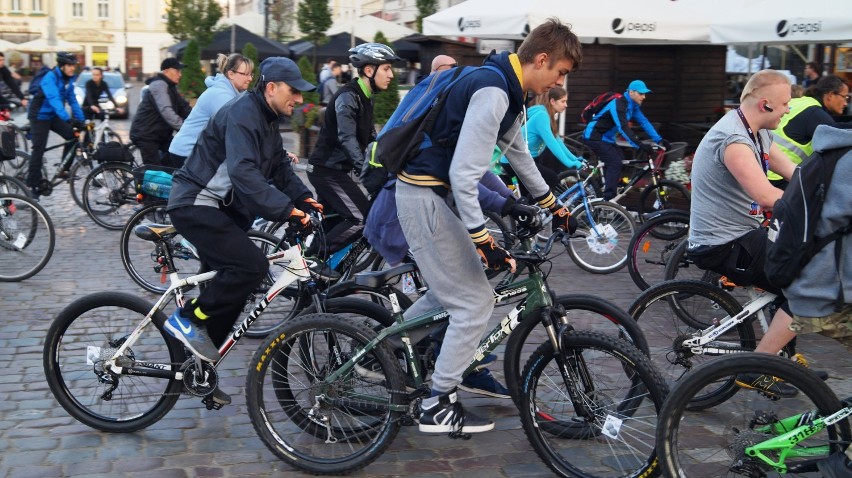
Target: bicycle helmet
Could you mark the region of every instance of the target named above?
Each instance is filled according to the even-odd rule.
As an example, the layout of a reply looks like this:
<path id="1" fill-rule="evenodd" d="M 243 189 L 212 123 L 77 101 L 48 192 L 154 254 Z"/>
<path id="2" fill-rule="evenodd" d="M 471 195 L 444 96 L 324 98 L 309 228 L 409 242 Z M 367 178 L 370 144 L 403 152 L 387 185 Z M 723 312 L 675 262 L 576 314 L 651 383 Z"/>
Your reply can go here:
<path id="1" fill-rule="evenodd" d="M 377 66 L 386 63 L 392 63 L 401 60 L 389 46 L 379 43 L 365 43 L 356 46 L 349 50 L 349 55 L 350 63 L 355 67 L 359 69 L 367 65 L 373 65 Z"/>
<path id="2" fill-rule="evenodd" d="M 58 66 L 62 66 L 70 64 L 75 66 L 78 62 L 77 57 L 73 54 L 69 52 L 58 52 L 56 55 L 56 59 Z"/>

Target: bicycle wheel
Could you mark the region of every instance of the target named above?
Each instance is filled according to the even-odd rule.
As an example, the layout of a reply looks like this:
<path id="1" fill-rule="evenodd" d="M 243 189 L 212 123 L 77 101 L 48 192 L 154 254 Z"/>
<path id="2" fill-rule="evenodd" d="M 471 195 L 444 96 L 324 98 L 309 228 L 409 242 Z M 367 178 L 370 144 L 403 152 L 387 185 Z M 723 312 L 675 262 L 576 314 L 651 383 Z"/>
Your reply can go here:
<path id="1" fill-rule="evenodd" d="M 635 229 L 634 222 L 631 215 L 621 206 L 613 203 L 602 201 L 588 202 L 588 210 L 582 204 L 572 211 L 579 224 L 577 232 L 569 241 L 568 252 L 574 262 L 581 268 L 591 273 L 606 274 L 618 271 L 627 264 L 627 248 Z"/>
<path id="2" fill-rule="evenodd" d="M 567 321 L 574 330 L 590 331 L 618 338 L 625 338 L 646 354 L 648 353 L 648 342 L 638 324 L 627 314 L 609 301 L 590 295 L 573 294 L 555 297 L 554 321 L 558 324 L 562 322 L 562 310 Z M 515 402 L 519 404 L 522 364 L 522 360 L 528 357 L 543 343 L 549 343 L 550 340 L 536 312 L 519 323 L 509 336 L 503 358 L 505 382 Z"/>
<path id="3" fill-rule="evenodd" d="M 648 289 L 635 300 L 628 309 L 628 314 L 639 323 L 649 343 L 651 361 L 669 383 L 680 380 L 698 365 L 716 357 L 719 353 L 696 353 L 688 347 L 682 345 L 684 340 L 699 336 L 701 331 L 740 312 L 742 308 L 736 300 L 723 290 L 700 281 L 689 280 L 666 281 Z M 751 320 L 747 320 L 718 337 L 703 347 L 724 350 L 726 354 L 755 350 L 756 340 Z M 738 390 L 733 381 L 725 381 L 706 388 L 702 394 L 694 397 L 693 407 L 699 409 L 711 407 L 727 399 Z"/>
<path id="4" fill-rule="evenodd" d="M 664 280 L 666 264 L 675 248 L 687 238 L 689 223 L 689 214 L 676 210 L 665 210 L 647 219 L 636 231 L 632 237 L 628 246 L 628 258 L 627 265 L 630 276 L 634 283 L 642 290 Z"/>
<path id="5" fill-rule="evenodd" d="M 617 477 L 654 476 L 658 467 L 654 439 L 659 411 L 668 390 L 666 384 L 641 352 L 626 342 L 595 333 L 572 331 L 561 335 L 560 352 L 555 352 L 550 343 L 542 344 L 527 362 L 523 374 L 520 412 L 524 431 L 536 453 L 553 472 L 562 477 Z"/>
<path id="6" fill-rule="evenodd" d="M 98 167 L 86 178 L 83 190 L 83 202 L 85 211 L 94 222 L 107 229 L 114 230 L 122 230 L 134 213 L 138 205 L 134 179 L 131 166 L 123 163 L 105 163 Z"/>
<path id="7" fill-rule="evenodd" d="M 30 190 L 23 181 L 11 176 L 0 174 L 0 194 L 13 194 L 30 197 Z"/>
<path id="8" fill-rule="evenodd" d="M 749 353 L 723 357 L 696 369 L 673 388 L 661 411 L 657 439 L 661 467 L 666 476 L 689 477 L 776 477 L 783 476 L 758 457 L 747 454 L 746 448 L 776 437 L 789 430 L 835 412 L 842 407 L 837 397 L 825 383 L 805 368 L 787 359 L 766 354 Z M 785 476 L 817 476 L 816 462 L 826 457 L 832 452 L 842 451 L 852 438 L 848 419 L 844 419 L 795 444 L 790 454 L 782 459 L 777 450 L 764 450 L 768 459 L 781 460 L 787 468 Z M 757 373 L 777 377 L 800 391 L 796 397 L 769 400 L 756 392 L 744 390 L 726 402 L 710 410 L 695 412 L 690 408 L 694 397 L 701 394 L 706 385 L 730 380 L 742 373 Z"/>
<path id="9" fill-rule="evenodd" d="M 137 226 L 153 224 L 170 225 L 171 221 L 166 210 L 167 202 L 159 201 L 144 207 L 135 213 L 127 222 L 122 231 L 120 241 L 120 253 L 122 262 L 131 279 L 146 290 L 158 294 L 164 293 L 168 287 L 168 271 L 164 271 L 164 266 L 160 261 L 164 254 L 162 246 L 152 242 L 141 239 L 135 235 L 134 230 Z M 200 267 L 200 262 L 193 247 L 178 234 L 168 240 L 177 271 L 181 278 L 196 274 Z"/>
<path id="10" fill-rule="evenodd" d="M 81 208 L 85 210 L 84 201 L 84 193 L 83 189 L 86 178 L 90 175 L 94 168 L 94 164 L 90 157 L 86 157 L 73 163 L 69 170 L 68 182 L 70 193 L 76 204 Z"/>
<path id="11" fill-rule="evenodd" d="M 656 185 L 650 184 L 641 191 L 638 211 L 640 220 L 644 221 L 647 215 L 663 210 L 680 210 L 688 213 L 690 209 L 690 199 L 691 195 L 688 189 L 682 184 L 676 181 L 667 180 L 663 179 L 658 181 Z"/>
<path id="12" fill-rule="evenodd" d="M 0 194 L 0 282 L 15 282 L 24 280 L 36 274 L 46 266 L 53 253 L 55 245 L 55 229 L 51 219 L 43 207 L 27 196 L 11 194 Z"/>
<path id="13" fill-rule="evenodd" d="M 275 455 L 293 467 L 314 474 L 343 474 L 365 467 L 385 451 L 399 432 L 401 412 L 393 410 L 389 406 L 406 406 L 404 382 L 398 361 L 383 344 L 363 354 L 354 368 L 343 373 L 334 381 L 324 379 L 335 372 L 375 337 L 375 333 L 365 325 L 341 319 L 332 314 L 314 314 L 295 318 L 282 326 L 260 346 L 251 362 L 246 383 L 247 407 L 252 424 L 262 440 Z"/>
<path id="14" fill-rule="evenodd" d="M 15 135 L 15 149 L 28 153 L 30 152 L 30 142 L 27 137 L 27 132 L 22 129 L 17 125 L 12 125 Z M 13 165 L 13 167 L 18 168 L 24 167 L 26 165 L 21 163 Z"/>
<path id="15" fill-rule="evenodd" d="M 29 152 L 26 152 L 16 148 L 15 155 L 15 159 L 5 163 L 10 165 L 14 169 L 8 174 L 21 181 L 26 183 L 28 172 L 28 168 L 31 156 Z M 43 168 L 43 177 L 47 178 L 46 169 Z"/>
<path id="16" fill-rule="evenodd" d="M 104 362 L 123 344 L 152 308 L 152 304 L 131 295 L 113 292 L 103 292 L 89 295 L 75 301 L 60 312 L 49 328 L 44 346 L 43 361 L 46 378 L 51 391 L 59 403 L 71 416 L 88 426 L 105 432 L 131 432 L 148 427 L 163 417 L 174 405 L 180 396 L 183 385 L 181 380 L 149 377 L 131 374 L 114 374 L 104 369 Z M 161 329 L 166 317 L 160 310 L 153 315 L 153 320 L 119 360 L 121 367 L 135 367 L 153 370 L 175 370 L 187 360 L 182 346 Z"/>

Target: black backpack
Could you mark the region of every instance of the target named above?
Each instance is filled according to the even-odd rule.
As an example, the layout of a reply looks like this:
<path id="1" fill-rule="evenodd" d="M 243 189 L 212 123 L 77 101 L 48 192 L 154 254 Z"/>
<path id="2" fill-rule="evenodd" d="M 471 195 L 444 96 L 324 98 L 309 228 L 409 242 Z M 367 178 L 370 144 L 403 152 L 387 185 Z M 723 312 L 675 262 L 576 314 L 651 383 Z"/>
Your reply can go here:
<path id="1" fill-rule="evenodd" d="M 814 236 L 815 231 L 838 160 L 851 151 L 851 146 L 814 154 L 797 167 L 782 197 L 774 204 L 772 228 L 778 231 L 774 241 L 770 243 L 764 268 L 767 278 L 776 286 L 782 288 L 788 287 L 799 274 L 804 266 L 824 247 L 832 242 L 836 242 L 835 255 L 839 267 L 842 241 L 837 240 L 842 236 L 849 233 L 852 228 L 849 224 L 825 237 Z"/>
<path id="2" fill-rule="evenodd" d="M 622 98 L 623 94 L 615 92 L 609 91 L 596 96 L 582 111 L 580 115 L 582 123 L 587 123 L 593 119 L 611 100 Z"/>
<path id="3" fill-rule="evenodd" d="M 40 87 L 40 84 L 45 75 L 52 69 L 46 66 L 42 66 L 33 77 L 28 86 L 27 94 L 33 97 L 39 94 L 44 95 Z"/>

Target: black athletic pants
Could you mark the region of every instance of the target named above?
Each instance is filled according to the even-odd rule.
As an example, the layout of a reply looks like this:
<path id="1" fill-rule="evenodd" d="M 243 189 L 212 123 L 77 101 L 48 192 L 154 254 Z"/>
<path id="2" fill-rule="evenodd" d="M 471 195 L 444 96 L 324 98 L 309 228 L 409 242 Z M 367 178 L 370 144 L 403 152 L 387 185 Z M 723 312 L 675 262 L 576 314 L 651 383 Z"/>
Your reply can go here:
<path id="1" fill-rule="evenodd" d="M 609 142 L 586 140 L 585 142 L 597 155 L 599 159 L 604 164 L 605 184 L 603 194 L 603 200 L 610 200 L 616 196 L 618 184 L 619 184 L 623 166 L 624 155 L 619 146 Z"/>
<path id="2" fill-rule="evenodd" d="M 327 241 L 327 250 L 316 250 L 319 257 L 324 258 L 357 240 L 362 234 L 366 217 L 370 208 L 370 202 L 361 188 L 348 172 L 331 169 L 312 165 L 313 171 L 309 171 L 307 175 L 317 194 L 317 199 L 324 207 L 324 214 L 334 213 L 338 215 L 323 222 L 323 227 Z"/>
<path id="3" fill-rule="evenodd" d="M 54 132 L 61 136 L 66 141 L 74 137 L 72 126 L 58 117 L 48 120 L 31 120 L 32 152 L 29 164 L 29 169 L 26 184 L 31 187 L 37 187 L 43 178 L 42 170 L 43 164 L 43 159 L 50 131 Z M 74 144 L 70 143 L 64 147 L 62 155 L 63 159 Z"/>

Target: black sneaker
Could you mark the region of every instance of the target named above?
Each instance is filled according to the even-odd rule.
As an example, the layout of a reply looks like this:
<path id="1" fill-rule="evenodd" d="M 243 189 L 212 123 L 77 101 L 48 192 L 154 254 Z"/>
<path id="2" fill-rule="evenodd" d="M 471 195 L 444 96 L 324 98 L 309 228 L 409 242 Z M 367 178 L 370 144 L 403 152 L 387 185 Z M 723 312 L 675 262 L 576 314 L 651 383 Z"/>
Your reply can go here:
<path id="1" fill-rule="evenodd" d="M 852 478 L 852 461 L 842 452 L 832 453 L 828 458 L 817 462 L 818 469 L 821 473 L 823 478 Z"/>
<path id="2" fill-rule="evenodd" d="M 735 382 L 738 386 L 759 391 L 771 397 L 780 398 L 790 398 L 795 397 L 798 393 L 798 389 L 786 384 L 781 380 L 773 376 L 754 373 L 745 373 L 737 376 Z"/>
<path id="3" fill-rule="evenodd" d="M 451 438 L 469 438 L 466 434 L 483 432 L 493 430 L 495 426 L 493 422 L 482 418 L 472 413 L 465 411 L 461 403 L 457 399 L 457 392 L 455 388 L 451 391 L 438 396 L 438 401 L 429 407 L 421 406 L 421 412 L 419 420 L 419 431 L 427 433 L 449 433 Z"/>

